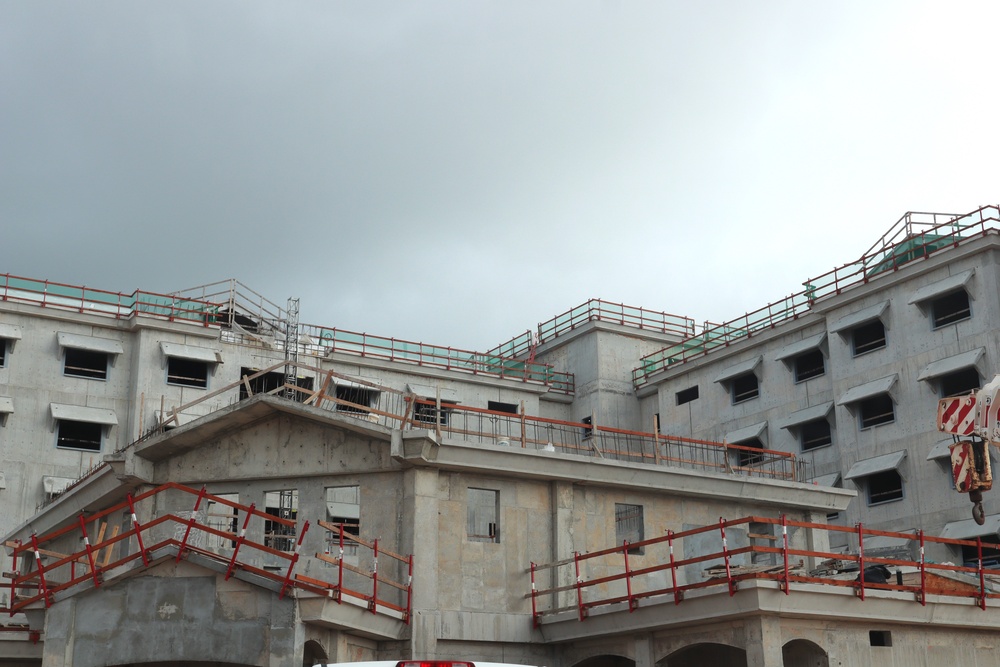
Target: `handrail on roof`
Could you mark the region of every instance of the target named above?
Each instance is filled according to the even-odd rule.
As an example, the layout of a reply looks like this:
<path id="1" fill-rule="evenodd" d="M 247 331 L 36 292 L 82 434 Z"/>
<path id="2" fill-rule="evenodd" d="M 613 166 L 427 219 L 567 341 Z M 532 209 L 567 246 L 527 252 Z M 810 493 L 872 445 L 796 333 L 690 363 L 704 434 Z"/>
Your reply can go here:
<path id="1" fill-rule="evenodd" d="M 989 205 L 963 215 L 908 212 L 859 259 L 803 283 L 805 289 L 740 317 L 721 324 L 706 323 L 699 332 L 683 340 L 641 358 L 639 367 L 633 369 L 633 384 L 637 388 L 647 383 L 651 376 L 674 364 L 680 364 L 707 354 L 712 350 L 752 336 L 758 332 L 795 319 L 811 310 L 813 304 L 822 299 L 839 294 L 845 290 L 868 282 L 880 274 L 894 272 L 907 263 L 948 247 L 955 247 L 978 237 L 997 232 L 996 224 L 1000 222 L 1000 206 Z"/>

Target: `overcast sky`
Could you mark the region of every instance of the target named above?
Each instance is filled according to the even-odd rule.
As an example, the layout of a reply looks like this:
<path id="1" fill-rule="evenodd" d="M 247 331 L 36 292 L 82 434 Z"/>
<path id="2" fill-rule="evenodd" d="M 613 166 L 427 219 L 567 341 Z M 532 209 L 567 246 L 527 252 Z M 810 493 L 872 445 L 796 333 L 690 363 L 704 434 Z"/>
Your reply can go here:
<path id="1" fill-rule="evenodd" d="M 1000 51 L 997 47 L 1000 3 L 849 2 L 411 1 L 381 2 L 0 0 L 0 272 L 113 290 L 168 292 L 234 277 L 282 306 L 290 296 L 300 297 L 302 322 L 482 351 L 593 297 L 714 321 L 728 320 L 800 290 L 804 280 L 856 259 L 908 210 L 963 213 L 1000 200 Z"/>

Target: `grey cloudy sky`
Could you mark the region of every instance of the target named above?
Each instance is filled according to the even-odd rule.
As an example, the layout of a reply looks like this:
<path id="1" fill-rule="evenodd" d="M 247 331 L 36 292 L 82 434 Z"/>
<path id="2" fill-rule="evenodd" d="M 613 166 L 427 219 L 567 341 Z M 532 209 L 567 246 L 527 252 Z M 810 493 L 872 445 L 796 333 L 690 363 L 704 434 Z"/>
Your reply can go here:
<path id="1" fill-rule="evenodd" d="M 302 298 L 302 321 L 480 351 L 593 297 L 715 321 L 727 320 L 800 290 L 802 281 L 857 258 L 907 210 L 963 212 L 998 202 L 1000 2 L 520 2 L 422 2 L 100 1 L 0 0 L 0 272 L 113 290 L 167 292 L 235 277 L 282 306 L 290 295 Z"/>

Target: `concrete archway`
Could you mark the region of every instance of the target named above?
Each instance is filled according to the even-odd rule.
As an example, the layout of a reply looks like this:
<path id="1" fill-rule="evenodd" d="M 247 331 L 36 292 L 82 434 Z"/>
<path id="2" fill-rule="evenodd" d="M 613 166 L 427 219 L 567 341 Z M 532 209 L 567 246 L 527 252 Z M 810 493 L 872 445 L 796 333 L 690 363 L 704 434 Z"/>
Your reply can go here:
<path id="1" fill-rule="evenodd" d="M 327 654 L 325 650 L 320 643 L 314 640 L 310 640 L 305 642 L 303 654 L 303 667 L 312 667 L 318 664 L 326 664 L 329 662 Z"/>
<path id="2" fill-rule="evenodd" d="M 588 658 L 577 663 L 572 667 L 635 667 L 635 661 L 625 657 L 614 655 L 600 655 Z"/>
<path id="3" fill-rule="evenodd" d="M 823 648 L 813 642 L 803 639 L 797 639 L 787 642 L 782 648 L 783 667 L 829 667 L 829 657 Z"/>
<path id="4" fill-rule="evenodd" d="M 716 667 L 747 667 L 746 651 L 740 648 L 723 644 L 711 643 L 703 643 L 693 645 L 677 650 L 660 663 L 660 667 L 705 667 L 709 665 Z"/>

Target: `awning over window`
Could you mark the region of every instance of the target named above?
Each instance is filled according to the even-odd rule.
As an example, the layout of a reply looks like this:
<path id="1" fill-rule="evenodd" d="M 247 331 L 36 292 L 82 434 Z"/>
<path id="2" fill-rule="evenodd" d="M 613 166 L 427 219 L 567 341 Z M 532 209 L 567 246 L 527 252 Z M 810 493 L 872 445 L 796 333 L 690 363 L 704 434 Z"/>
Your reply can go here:
<path id="1" fill-rule="evenodd" d="M 0 323 L 0 339 L 20 340 L 22 337 L 22 329 L 20 326 Z"/>
<path id="2" fill-rule="evenodd" d="M 62 332 L 58 332 L 57 337 L 59 348 L 65 348 L 80 349 L 95 352 L 116 355 L 123 353 L 123 347 L 121 342 L 116 340 L 81 335 Z"/>
<path id="3" fill-rule="evenodd" d="M 458 392 L 454 389 L 443 387 L 439 389 L 437 387 L 418 384 L 407 384 L 407 391 L 422 398 L 429 399 L 436 399 L 439 391 L 441 400 L 445 400 L 451 402 L 458 402 L 460 397 Z"/>
<path id="4" fill-rule="evenodd" d="M 819 476 L 809 480 L 805 483 L 812 483 L 819 486 L 834 487 L 838 484 L 841 478 L 841 474 L 838 472 Z"/>
<path id="5" fill-rule="evenodd" d="M 843 394 L 836 403 L 838 405 L 849 405 L 890 391 L 898 379 L 897 373 L 893 375 L 860 385 L 852 388 Z"/>
<path id="6" fill-rule="evenodd" d="M 855 312 L 841 318 L 827 328 L 830 333 L 840 333 L 854 328 L 875 319 L 882 317 L 889 305 L 888 300 L 875 305 Z"/>
<path id="7" fill-rule="evenodd" d="M 52 417 L 57 420 L 77 421 L 82 422 L 95 423 L 107 425 L 118 425 L 116 414 L 113 410 L 108 409 L 51 403 L 50 408 Z"/>
<path id="8" fill-rule="evenodd" d="M 755 371 L 762 361 L 762 354 L 751 359 L 729 367 L 722 372 L 714 381 L 718 383 L 724 383 L 735 378 Z"/>
<path id="9" fill-rule="evenodd" d="M 13 402 L 12 398 L 8 397 L 0 397 L 0 414 L 12 414 L 14 411 Z"/>
<path id="10" fill-rule="evenodd" d="M 985 348 L 981 347 L 976 349 L 936 361 L 928 364 L 918 376 L 917 380 L 931 380 L 953 372 L 971 367 L 978 368 L 978 363 L 985 354 Z"/>
<path id="11" fill-rule="evenodd" d="M 928 461 L 941 459 L 942 458 L 950 458 L 950 446 L 955 442 L 953 438 L 949 438 L 938 443 L 932 447 L 927 456 Z"/>
<path id="12" fill-rule="evenodd" d="M 906 456 L 906 449 L 896 452 L 859 461 L 852 466 L 844 478 L 850 480 L 865 477 L 889 470 L 897 469 L 900 464 Z"/>
<path id="13" fill-rule="evenodd" d="M 804 339 L 795 343 L 789 344 L 782 349 L 775 358 L 780 361 L 792 358 L 801 354 L 818 348 L 822 345 L 828 335 L 824 332 Z"/>
<path id="14" fill-rule="evenodd" d="M 329 518 L 336 517 L 346 519 L 360 519 L 360 505 L 353 503 L 333 502 L 329 500 L 326 504 L 328 512 Z"/>
<path id="15" fill-rule="evenodd" d="M 73 478 L 50 476 L 42 476 L 43 489 L 47 495 L 55 495 L 63 493 L 75 480 Z"/>
<path id="16" fill-rule="evenodd" d="M 941 537 L 949 539 L 966 539 L 991 535 L 995 535 L 1000 533 L 1000 514 L 996 514 L 985 517 L 984 525 L 979 525 L 972 519 L 959 520 L 947 523 L 941 533 Z"/>
<path id="17" fill-rule="evenodd" d="M 780 428 L 786 429 L 790 427 L 794 427 L 809 422 L 827 418 L 833 407 L 833 402 L 829 401 L 818 405 L 809 407 L 792 413 L 781 423 Z"/>
<path id="18" fill-rule="evenodd" d="M 937 282 L 927 285 L 917 290 L 908 301 L 909 304 L 918 304 L 923 302 L 946 294 L 966 286 L 974 274 L 974 269 L 970 269 L 949 277 Z"/>
<path id="19" fill-rule="evenodd" d="M 162 351 L 165 356 L 204 362 L 214 364 L 223 363 L 221 351 L 213 349 L 188 345 L 164 342 L 161 341 L 160 345 Z"/>
<path id="20" fill-rule="evenodd" d="M 333 383 L 339 387 L 346 387 L 376 392 L 380 392 L 382 388 L 379 383 L 366 379 L 367 382 L 371 382 L 371 384 L 365 384 L 337 377 L 333 377 Z"/>
<path id="21" fill-rule="evenodd" d="M 738 444 L 756 438 L 761 438 L 761 436 L 767 428 L 767 421 L 765 421 L 754 425 L 739 429 L 730 432 L 725 435 L 725 442 L 732 444 Z"/>

